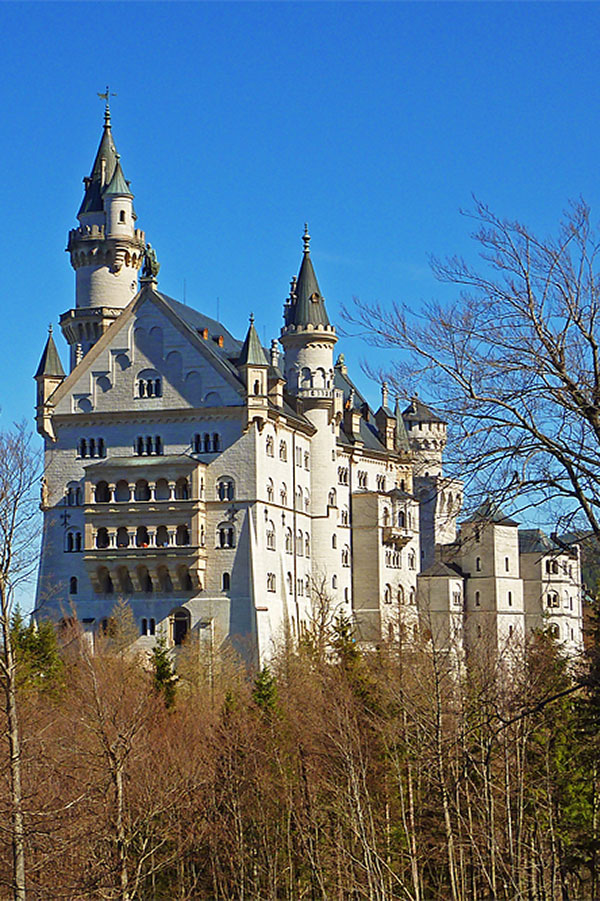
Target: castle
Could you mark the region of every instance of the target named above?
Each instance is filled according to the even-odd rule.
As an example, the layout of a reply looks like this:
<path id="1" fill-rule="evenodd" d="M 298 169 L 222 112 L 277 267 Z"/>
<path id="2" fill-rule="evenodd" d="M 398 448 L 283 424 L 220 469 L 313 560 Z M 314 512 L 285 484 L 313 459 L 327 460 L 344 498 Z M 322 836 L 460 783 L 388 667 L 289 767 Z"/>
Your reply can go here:
<path id="1" fill-rule="evenodd" d="M 70 349 L 69 374 L 65 374 L 51 330 L 35 377 L 37 387 L 36 423 L 46 445 L 41 507 L 44 519 L 36 614 L 62 620 L 75 616 L 91 639 L 106 626 L 117 598 L 127 599 L 139 628 L 138 646 L 150 648 L 162 633 L 171 647 L 180 645 L 191 631 L 212 647 L 231 640 L 255 660 L 265 661 L 284 634 L 296 640 L 310 624 L 316 598 L 353 619 L 358 639 L 368 646 L 390 639 L 414 640 L 420 635 L 462 647 L 485 637 L 500 648 L 537 627 L 548 627 L 570 655 L 583 646 L 579 552 L 519 525 L 489 503 L 456 528 L 462 504 L 462 483 L 442 474 L 446 424 L 415 396 L 404 410 L 382 385 L 380 406 L 375 413 L 353 383 L 341 354 L 333 361 L 337 341 L 311 259 L 308 229 L 304 233 L 301 263 L 285 304 L 280 339 L 263 348 L 251 317 L 244 340 L 237 340 L 222 324 L 160 292 L 156 256 L 136 223 L 132 193 L 115 146 L 107 103 L 102 136 L 67 249 L 76 275 L 75 306 L 60 316 L 60 327 Z"/>

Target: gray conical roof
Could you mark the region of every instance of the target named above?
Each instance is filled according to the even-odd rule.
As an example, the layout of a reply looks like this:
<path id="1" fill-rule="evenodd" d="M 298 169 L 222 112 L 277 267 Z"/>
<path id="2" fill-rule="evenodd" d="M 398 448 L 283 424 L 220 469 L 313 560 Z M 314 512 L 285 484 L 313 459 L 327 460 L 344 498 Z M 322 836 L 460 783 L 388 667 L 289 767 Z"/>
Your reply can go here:
<path id="1" fill-rule="evenodd" d="M 517 522 L 506 515 L 501 509 L 498 503 L 488 497 L 471 516 L 464 520 L 464 522 L 480 522 L 511 526 L 518 526 Z"/>
<path id="2" fill-rule="evenodd" d="M 37 370 L 34 377 L 35 378 L 46 376 L 59 377 L 63 378 L 65 375 L 55 343 L 52 336 L 52 329 L 50 327 L 47 341 Z"/>
<path id="3" fill-rule="evenodd" d="M 251 316 L 248 330 L 238 362 L 238 366 L 249 365 L 255 365 L 268 367 L 269 365 L 254 325 L 254 317 Z"/>
<path id="4" fill-rule="evenodd" d="M 286 314 L 286 325 L 312 326 L 329 326 L 329 321 L 324 300 L 320 290 L 310 255 L 308 227 L 306 225 L 303 238 L 304 244 L 304 253 L 295 287 L 295 291 Z"/>
<path id="5" fill-rule="evenodd" d="M 103 196 L 110 195 L 118 195 L 132 197 L 134 197 L 130 190 L 129 185 L 124 176 L 120 162 L 120 155 L 116 154 L 116 163 L 112 177 L 106 188 L 103 192 Z"/>
<path id="6" fill-rule="evenodd" d="M 404 420 L 401 411 L 399 399 L 397 397 L 396 401 L 394 414 L 396 421 L 396 449 L 399 451 L 410 452 L 410 444 Z"/>
<path id="7" fill-rule="evenodd" d="M 409 406 L 403 412 L 403 419 L 410 422 L 417 422 L 440 423 L 445 424 L 445 421 L 425 404 L 416 395 L 411 398 Z"/>
<path id="8" fill-rule="evenodd" d="M 103 211 L 102 192 L 105 186 L 110 183 L 114 173 L 117 161 L 117 153 L 111 131 L 110 116 L 106 113 L 102 138 L 94 162 L 89 180 L 87 181 L 85 194 L 77 216 L 87 213 Z M 101 175 L 104 167 L 104 181 Z"/>

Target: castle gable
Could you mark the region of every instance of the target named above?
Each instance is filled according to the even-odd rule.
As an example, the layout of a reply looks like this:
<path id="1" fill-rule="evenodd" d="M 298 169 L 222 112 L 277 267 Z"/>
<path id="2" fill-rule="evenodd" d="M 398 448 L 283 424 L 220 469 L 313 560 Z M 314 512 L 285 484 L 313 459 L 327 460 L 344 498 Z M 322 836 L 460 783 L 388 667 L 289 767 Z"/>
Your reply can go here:
<path id="1" fill-rule="evenodd" d="M 55 393 L 51 400 L 55 412 L 61 414 L 101 412 L 145 412 L 186 408 L 237 406 L 243 403 L 244 389 L 233 364 L 229 361 L 221 334 L 209 334 L 207 329 L 193 328 L 195 310 L 190 312 L 189 322 L 180 315 L 180 308 L 189 309 L 161 295 L 147 285 L 93 347 Z M 227 333 L 228 344 L 233 345 L 234 339 Z"/>

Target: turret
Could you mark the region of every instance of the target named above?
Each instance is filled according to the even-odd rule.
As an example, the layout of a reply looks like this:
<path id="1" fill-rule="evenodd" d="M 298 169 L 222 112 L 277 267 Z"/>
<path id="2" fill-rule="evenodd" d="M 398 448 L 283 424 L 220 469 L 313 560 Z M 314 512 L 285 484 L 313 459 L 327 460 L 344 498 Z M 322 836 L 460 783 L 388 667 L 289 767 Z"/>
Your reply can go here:
<path id="1" fill-rule="evenodd" d="M 129 183 L 125 178 L 112 135 L 109 104 L 107 98 L 103 132 L 90 176 L 84 178 L 85 192 L 78 214 L 79 226 L 70 231 L 67 250 L 76 273 L 76 306 L 62 315 L 60 321 L 64 335 L 71 348 L 71 370 L 132 299 L 138 288 L 137 276 L 144 257 L 145 240 L 144 233 L 135 227 L 136 216 L 133 206 L 133 197 Z"/>
<path id="2" fill-rule="evenodd" d="M 333 397 L 333 349 L 337 339 L 334 328 L 330 323 L 310 256 L 310 236 L 306 224 L 303 239 L 304 248 L 302 261 L 297 279 L 292 279 L 290 294 L 284 308 L 284 324 L 280 339 L 285 351 L 284 368 L 288 392 L 306 400 Z"/>
<path id="3" fill-rule="evenodd" d="M 410 404 L 404 411 L 402 417 L 407 430 L 409 443 L 414 455 L 415 471 L 415 476 L 436 476 L 442 473 L 442 457 L 447 438 L 446 423 L 414 395 Z"/>
<path id="4" fill-rule="evenodd" d="M 248 330 L 237 365 L 242 375 L 246 388 L 247 417 L 246 424 L 250 425 L 255 420 L 261 428 L 267 417 L 268 405 L 268 381 L 269 365 L 254 325 L 254 316 L 251 315 Z"/>
<path id="5" fill-rule="evenodd" d="M 53 329 L 51 324 L 48 329 L 48 338 L 37 370 L 34 376 L 37 384 L 36 409 L 36 422 L 39 433 L 48 437 L 53 438 L 49 413 L 48 400 L 64 379 L 65 375 L 53 337 Z"/>

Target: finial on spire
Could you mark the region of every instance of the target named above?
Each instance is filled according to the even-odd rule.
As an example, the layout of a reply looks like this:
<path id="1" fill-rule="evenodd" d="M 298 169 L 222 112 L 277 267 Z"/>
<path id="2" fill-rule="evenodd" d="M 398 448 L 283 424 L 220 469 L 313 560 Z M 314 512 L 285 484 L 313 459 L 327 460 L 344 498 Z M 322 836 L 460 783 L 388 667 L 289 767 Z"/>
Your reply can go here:
<path id="1" fill-rule="evenodd" d="M 108 84 L 106 87 L 106 92 L 103 93 L 97 92 L 99 98 L 105 100 L 105 105 L 104 122 L 105 126 L 110 126 L 110 108 L 109 101 L 111 96 L 114 97 L 118 95 L 113 92 L 111 93 Z"/>
<path id="2" fill-rule="evenodd" d="M 304 253 L 310 253 L 310 236 L 308 228 L 308 223 L 305 223 L 304 232 L 302 239 L 304 246 Z"/>
<path id="3" fill-rule="evenodd" d="M 49 323 L 48 328 L 48 333 L 51 337 L 53 333 L 53 324 L 51 323 Z"/>
<path id="4" fill-rule="evenodd" d="M 253 313 L 251 313 L 249 317 L 249 321 L 251 326 L 254 325 L 255 318 Z"/>

